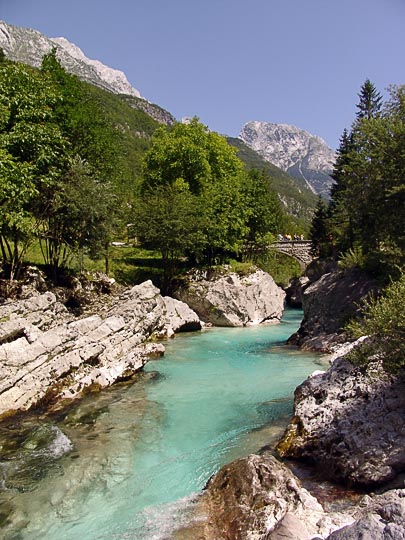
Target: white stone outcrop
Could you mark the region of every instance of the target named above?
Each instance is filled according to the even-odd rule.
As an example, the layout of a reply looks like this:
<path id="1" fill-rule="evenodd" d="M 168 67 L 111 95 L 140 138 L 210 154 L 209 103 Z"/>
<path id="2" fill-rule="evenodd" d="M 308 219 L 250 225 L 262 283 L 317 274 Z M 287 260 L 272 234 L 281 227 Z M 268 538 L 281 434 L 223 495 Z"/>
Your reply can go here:
<path id="1" fill-rule="evenodd" d="M 199 538 L 206 540 L 310 540 L 314 538 L 325 538 L 334 530 L 353 523 L 354 519 L 348 514 L 325 512 L 320 503 L 301 484 L 298 478 L 282 463 L 266 452 L 261 455 L 252 455 L 236 460 L 225 466 L 209 480 L 201 501 L 207 517 L 205 525 Z"/>
<path id="2" fill-rule="evenodd" d="M 328 371 L 309 378 L 295 390 L 294 415 L 278 448 L 279 454 L 284 457 L 303 458 L 311 461 L 326 475 L 333 480 L 373 488 L 391 481 L 405 472 L 405 381 L 399 376 L 387 375 L 377 363 L 371 364 L 366 369 L 355 367 L 347 358 L 336 358 Z"/>
<path id="3" fill-rule="evenodd" d="M 146 341 L 153 336 L 162 337 L 170 336 L 176 332 L 201 328 L 198 316 L 187 306 L 176 300 L 163 298 L 150 280 L 123 293 L 104 315 L 96 314 L 75 320 L 63 305 L 56 301 L 55 295 L 48 293 L 20 302 L 7 302 L 0 307 L 0 394 L 0 416 L 22 410 L 26 410 L 43 402 L 75 397 L 87 388 L 108 386 L 119 380 L 127 379 L 142 368 L 150 355 L 163 354 L 165 348 L 160 344 Z"/>
<path id="4" fill-rule="evenodd" d="M 175 293 L 176 298 L 188 304 L 198 315 L 200 319 L 206 323 L 210 323 L 216 326 L 231 327 L 237 327 L 255 325 L 263 323 L 278 322 L 281 318 L 284 308 L 285 292 L 277 286 L 272 277 L 264 271 L 257 269 L 250 274 L 241 276 L 236 273 L 227 273 L 210 275 L 206 272 L 194 272 L 184 284 Z"/>

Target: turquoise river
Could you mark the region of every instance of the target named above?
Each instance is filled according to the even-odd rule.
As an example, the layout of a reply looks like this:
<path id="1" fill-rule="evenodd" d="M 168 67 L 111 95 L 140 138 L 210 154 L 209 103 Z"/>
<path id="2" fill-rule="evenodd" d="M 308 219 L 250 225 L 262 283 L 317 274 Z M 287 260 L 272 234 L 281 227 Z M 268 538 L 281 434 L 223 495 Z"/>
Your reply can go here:
<path id="1" fill-rule="evenodd" d="M 68 409 L 50 415 L 44 413 L 15 418 L 0 426 L 0 536 L 8 540 L 168 540 L 173 530 L 187 520 L 187 511 L 212 474 L 227 462 L 256 451 L 275 440 L 292 410 L 293 389 L 324 362 L 319 356 L 304 353 L 284 345 L 285 340 L 297 329 L 302 315 L 301 311 L 286 311 L 281 324 L 237 329 L 210 329 L 179 336 L 167 342 L 165 357 L 149 362 L 133 384 L 120 384 L 106 391 L 88 396 Z"/>

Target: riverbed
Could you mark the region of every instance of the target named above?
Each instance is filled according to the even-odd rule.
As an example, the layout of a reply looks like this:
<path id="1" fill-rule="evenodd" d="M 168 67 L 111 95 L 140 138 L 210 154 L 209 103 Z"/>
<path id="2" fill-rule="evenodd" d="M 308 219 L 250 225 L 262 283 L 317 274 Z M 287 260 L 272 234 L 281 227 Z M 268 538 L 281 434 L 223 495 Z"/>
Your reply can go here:
<path id="1" fill-rule="evenodd" d="M 0 524 L 5 540 L 161 540 L 170 538 L 171 532 L 187 520 L 187 509 L 191 507 L 210 476 L 224 464 L 274 442 L 291 414 L 294 388 L 310 373 L 324 365 L 323 358 L 284 345 L 286 339 L 298 328 L 303 313 L 291 310 L 286 312 L 280 324 L 245 328 L 214 328 L 179 336 L 165 343 L 166 353 L 161 359 L 150 361 L 132 384 L 121 384 L 97 394 L 91 394 L 72 406 L 54 414 L 38 413 L 16 418 L 0 426 Z"/>

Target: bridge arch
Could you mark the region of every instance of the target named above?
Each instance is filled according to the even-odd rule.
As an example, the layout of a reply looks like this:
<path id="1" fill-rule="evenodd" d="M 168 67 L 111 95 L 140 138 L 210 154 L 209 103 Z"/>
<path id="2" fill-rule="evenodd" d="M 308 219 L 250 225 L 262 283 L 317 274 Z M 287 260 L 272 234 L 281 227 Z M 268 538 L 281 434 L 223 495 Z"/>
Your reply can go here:
<path id="1" fill-rule="evenodd" d="M 312 254 L 311 255 L 312 242 L 308 240 L 293 240 L 289 241 L 276 241 L 269 245 L 269 248 L 289 256 L 293 258 L 298 261 L 300 265 L 302 270 L 304 270 L 314 258 Z"/>

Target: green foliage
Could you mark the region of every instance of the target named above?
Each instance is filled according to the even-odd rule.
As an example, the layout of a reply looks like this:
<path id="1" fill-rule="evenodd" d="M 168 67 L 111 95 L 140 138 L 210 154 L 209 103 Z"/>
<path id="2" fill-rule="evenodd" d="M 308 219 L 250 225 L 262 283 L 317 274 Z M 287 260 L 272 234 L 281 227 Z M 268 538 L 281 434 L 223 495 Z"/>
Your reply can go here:
<path id="1" fill-rule="evenodd" d="M 205 239 L 202 233 L 204 217 L 200 213 L 199 206 L 196 200 L 197 196 L 191 192 L 187 183 L 183 179 L 178 179 L 171 184 L 159 185 L 144 193 L 144 197 L 138 201 L 135 211 L 136 230 L 139 237 L 144 244 L 159 250 L 162 256 L 163 268 L 163 292 L 167 293 L 171 281 L 177 270 L 177 263 L 180 258 L 185 256 L 188 251 L 199 252 L 204 248 Z"/>
<path id="2" fill-rule="evenodd" d="M 236 148 L 238 157 L 242 160 L 247 170 L 254 169 L 261 171 L 270 179 L 272 188 L 278 195 L 283 204 L 283 210 L 290 218 L 290 222 L 286 230 L 291 230 L 300 234 L 308 232 L 310 222 L 312 218 L 317 202 L 317 196 L 311 191 L 303 180 L 297 179 L 291 176 L 272 164 L 266 161 L 258 154 L 249 148 L 241 139 L 228 137 L 227 139 L 228 143 Z"/>
<path id="3" fill-rule="evenodd" d="M 356 106 L 358 110 L 356 114 L 358 120 L 365 118 L 369 119 L 378 115 L 381 109 L 382 103 L 382 96 L 377 90 L 374 84 L 367 78 L 365 82 L 362 86 L 359 95 L 359 102 Z"/>
<path id="4" fill-rule="evenodd" d="M 161 250 L 168 281 L 174 274 L 175 260 L 187 256 L 195 263 L 210 265 L 220 263 L 227 259 L 239 257 L 245 245 L 259 245 L 269 241 L 268 235 L 279 230 L 282 215 L 278 198 L 272 190 L 267 176 L 257 171 L 246 172 L 241 161 L 237 158 L 235 149 L 228 145 L 226 139 L 209 130 L 195 118 L 187 124 L 176 124 L 171 129 L 159 128 L 154 134 L 151 147 L 145 157 L 144 179 L 141 188 L 141 198 L 135 206 L 135 228 L 142 241 Z"/>
<path id="5" fill-rule="evenodd" d="M 149 139 L 158 124 L 141 111 L 134 110 L 118 97 L 80 81 L 62 68 L 54 50 L 44 57 L 40 70 L 5 60 L 0 65 L 0 248 L 4 272 L 11 278 L 16 277 L 26 251 L 36 236 L 40 238 L 46 264 L 56 280 L 60 268 L 69 264 L 70 259 L 78 254 L 81 261 L 86 253 L 94 257 L 104 255 L 108 272 L 108 247 L 113 235 L 127 220 L 141 174 L 141 156 L 149 146 Z"/>
<path id="6" fill-rule="evenodd" d="M 292 278 L 301 276 L 302 272 L 298 261 L 297 261 L 291 257 L 273 250 L 269 250 L 257 258 L 257 266 L 270 274 L 278 285 L 282 287 L 287 287 Z"/>
<path id="7" fill-rule="evenodd" d="M 43 190 L 53 183 L 62 169 L 66 166 L 69 148 L 69 144 L 56 122 L 55 109 L 60 101 L 60 97 L 51 84 L 41 76 L 38 70 L 16 63 L 5 61 L 0 64 L 0 147 L 1 159 L 0 196 L 0 243 L 3 263 L 10 278 L 17 276 L 25 251 L 34 234 L 33 219 L 33 209 L 36 203 L 43 195 Z"/>
<path id="8" fill-rule="evenodd" d="M 405 274 L 402 274 L 401 278 L 387 287 L 381 297 L 377 299 L 373 298 L 367 301 L 363 308 L 363 318 L 352 321 L 347 328 L 353 337 L 369 336 L 369 338 L 351 352 L 350 359 L 360 365 L 366 365 L 373 359 L 381 359 L 384 366 L 388 371 L 397 372 L 405 367 L 405 312 L 403 308 L 403 303 L 405 292 Z"/>
<path id="9" fill-rule="evenodd" d="M 343 269 L 356 268 L 364 268 L 365 262 L 364 256 L 361 247 L 357 246 L 349 249 L 348 251 L 341 255 L 339 262 L 339 268 Z"/>

